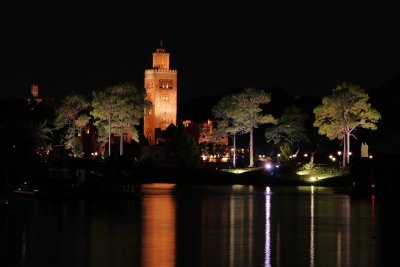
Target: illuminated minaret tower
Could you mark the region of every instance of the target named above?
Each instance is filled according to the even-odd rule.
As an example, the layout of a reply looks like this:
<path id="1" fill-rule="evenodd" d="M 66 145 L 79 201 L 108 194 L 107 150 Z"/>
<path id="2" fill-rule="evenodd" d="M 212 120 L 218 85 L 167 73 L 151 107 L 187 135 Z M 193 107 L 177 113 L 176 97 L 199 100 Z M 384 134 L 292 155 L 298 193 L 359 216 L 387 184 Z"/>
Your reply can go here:
<path id="1" fill-rule="evenodd" d="M 39 89 L 38 84 L 32 84 L 31 87 L 31 93 L 33 98 L 38 98 L 39 94 Z"/>
<path id="2" fill-rule="evenodd" d="M 37 103 L 39 103 L 43 101 L 43 99 L 41 98 L 39 98 L 39 85 L 35 83 L 31 85 L 31 94 L 29 98 L 27 99 L 28 103 L 32 103 L 30 102 L 33 101 Z"/>
<path id="3" fill-rule="evenodd" d="M 148 100 L 152 102 L 152 109 L 145 109 L 144 124 L 144 135 L 152 146 L 153 145 L 157 144 L 163 130 L 165 130 L 171 123 L 176 125 L 177 111 L 177 71 L 169 68 L 169 59 L 170 55 L 163 46 L 162 42 L 160 42 L 160 46 L 153 54 L 153 64 L 152 69 L 145 70 L 144 86 L 146 90 Z"/>

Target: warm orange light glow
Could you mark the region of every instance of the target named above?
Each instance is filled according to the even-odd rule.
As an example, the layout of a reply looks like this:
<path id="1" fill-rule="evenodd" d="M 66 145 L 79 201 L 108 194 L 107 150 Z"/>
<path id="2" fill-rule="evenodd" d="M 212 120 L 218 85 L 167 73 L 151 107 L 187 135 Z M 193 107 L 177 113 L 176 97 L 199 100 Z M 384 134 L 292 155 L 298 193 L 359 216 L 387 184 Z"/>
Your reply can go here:
<path id="1" fill-rule="evenodd" d="M 151 69 L 145 70 L 145 86 L 147 99 L 152 102 L 153 107 L 149 110 L 145 110 L 144 127 L 145 136 L 151 145 L 155 145 L 157 143 L 157 139 L 159 138 L 157 129 L 165 130 L 171 123 L 176 125 L 177 107 L 177 71 L 169 68 L 169 54 L 162 46 L 153 53 L 153 68 Z"/>
<path id="2" fill-rule="evenodd" d="M 168 267 L 175 266 L 175 257 L 176 215 L 175 204 L 172 195 L 165 195 L 167 196 L 162 198 L 156 197 L 152 197 L 150 196 L 143 199 L 144 214 L 143 219 L 143 232 L 142 234 L 143 238 L 142 245 L 143 253 L 142 266 L 149 267 Z M 175 185 L 164 184 L 153 185 L 146 185 L 146 187 L 150 188 L 154 187 L 160 189 L 160 186 L 168 188 Z"/>
<path id="3" fill-rule="evenodd" d="M 39 91 L 38 84 L 35 84 L 31 85 L 31 93 L 34 98 L 37 98 L 39 94 Z"/>
<path id="4" fill-rule="evenodd" d="M 175 186 L 175 184 L 158 183 L 153 183 L 149 184 L 143 184 L 142 187 L 144 189 L 173 189 Z"/>

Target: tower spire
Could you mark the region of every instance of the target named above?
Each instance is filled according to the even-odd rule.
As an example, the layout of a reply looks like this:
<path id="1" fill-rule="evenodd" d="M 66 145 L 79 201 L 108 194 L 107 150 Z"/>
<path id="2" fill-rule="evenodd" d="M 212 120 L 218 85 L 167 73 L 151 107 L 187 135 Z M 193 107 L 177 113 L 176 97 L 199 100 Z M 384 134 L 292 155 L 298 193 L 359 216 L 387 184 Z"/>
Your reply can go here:
<path id="1" fill-rule="evenodd" d="M 164 48 L 164 44 L 162 40 L 160 42 L 159 48 L 156 49 L 156 52 L 162 52 L 160 53 L 166 52 L 166 49 Z"/>

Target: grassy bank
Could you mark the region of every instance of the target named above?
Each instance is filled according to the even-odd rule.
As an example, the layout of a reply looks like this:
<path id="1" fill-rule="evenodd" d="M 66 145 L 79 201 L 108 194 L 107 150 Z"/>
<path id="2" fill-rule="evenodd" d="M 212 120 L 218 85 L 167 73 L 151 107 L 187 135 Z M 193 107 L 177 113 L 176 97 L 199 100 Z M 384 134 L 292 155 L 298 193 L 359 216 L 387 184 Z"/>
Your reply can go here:
<path id="1" fill-rule="evenodd" d="M 270 185 L 295 185 L 338 186 L 347 186 L 348 182 L 347 172 L 336 167 L 332 166 L 316 166 L 310 170 L 305 171 L 304 168 L 282 168 L 278 170 L 271 171 L 261 167 L 257 168 L 247 168 L 221 169 L 217 170 L 189 168 L 153 168 L 150 172 L 144 171 L 140 180 L 144 183 L 151 182 L 166 182 L 182 184 L 237 184 Z"/>

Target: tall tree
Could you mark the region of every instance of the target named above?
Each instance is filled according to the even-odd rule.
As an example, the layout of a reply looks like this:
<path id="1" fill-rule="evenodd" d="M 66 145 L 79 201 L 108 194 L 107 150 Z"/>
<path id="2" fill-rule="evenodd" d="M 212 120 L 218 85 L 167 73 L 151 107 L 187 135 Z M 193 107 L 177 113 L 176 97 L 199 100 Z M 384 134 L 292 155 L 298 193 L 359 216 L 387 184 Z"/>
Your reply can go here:
<path id="1" fill-rule="evenodd" d="M 322 135 L 325 135 L 331 140 L 337 139 L 342 140 L 343 148 L 343 155 L 342 166 L 344 167 L 349 163 L 350 141 L 350 136 L 354 134 L 354 130 L 358 127 L 372 130 L 376 130 L 377 128 L 376 124 L 381 117 L 380 113 L 368 103 L 369 97 L 367 93 L 359 86 L 348 82 L 344 82 L 337 85 L 330 96 L 324 97 L 321 105 L 317 106 L 314 110 L 315 117 L 314 126 L 319 128 L 318 133 Z"/>
<path id="2" fill-rule="evenodd" d="M 51 140 L 52 132 L 53 128 L 50 127 L 47 121 L 48 120 L 46 120 L 33 127 L 33 129 L 30 127 L 33 130 L 31 135 L 33 139 L 35 146 L 36 151 L 40 154 L 44 154 L 48 152 L 50 150 L 51 146 L 50 142 Z"/>
<path id="3" fill-rule="evenodd" d="M 56 108 L 56 115 L 55 124 L 57 128 L 61 128 L 66 127 L 66 133 L 64 136 L 64 145 L 68 148 L 72 148 L 72 153 L 76 155 L 76 150 L 77 144 L 76 137 L 79 131 L 80 131 L 86 126 L 89 121 L 89 118 L 85 111 L 88 111 L 89 104 L 82 95 L 76 94 L 70 94 L 63 98 L 60 105 Z"/>
<path id="4" fill-rule="evenodd" d="M 244 132 L 245 128 L 244 122 L 237 119 L 238 115 L 235 108 L 234 98 L 233 95 L 227 95 L 220 100 L 214 107 L 213 105 L 212 112 L 213 116 L 217 123 L 217 127 L 214 133 L 215 137 L 222 135 L 227 135 L 232 137 L 233 143 L 233 157 L 232 161 L 234 169 L 236 166 L 236 136 Z"/>
<path id="5" fill-rule="evenodd" d="M 307 114 L 303 113 L 298 107 L 294 106 L 286 108 L 284 112 L 277 122 L 277 124 L 265 130 L 266 141 L 274 143 L 276 145 L 282 146 L 285 143 L 289 144 L 291 150 L 293 150 L 293 146 L 302 142 L 307 142 L 308 139 L 304 125 L 305 121 L 307 118 Z"/>
<path id="6" fill-rule="evenodd" d="M 140 120 L 143 116 L 144 105 L 149 105 L 145 100 L 144 91 L 140 92 L 134 84 L 130 83 L 122 83 L 108 87 L 102 90 L 94 91 L 93 96 L 92 107 L 93 109 L 91 113 L 98 122 L 96 123 L 104 123 L 107 125 L 108 145 L 108 155 L 111 156 L 111 133 L 118 133 L 120 136 L 120 155 L 123 155 L 123 133 L 130 133 L 133 139 L 138 140 L 138 136 L 137 129 L 134 127 L 140 124 Z"/>
<path id="7" fill-rule="evenodd" d="M 262 90 L 251 88 L 246 88 L 241 92 L 232 94 L 226 101 L 226 103 L 220 105 L 225 105 L 227 110 L 221 114 L 230 127 L 226 129 L 232 132 L 236 132 L 237 129 L 241 132 L 250 134 L 249 148 L 250 152 L 249 167 L 254 167 L 253 148 L 253 132 L 259 125 L 269 123 L 276 123 L 276 121 L 270 114 L 263 114 L 261 105 L 268 104 L 271 100 L 270 94 L 267 93 Z"/>

